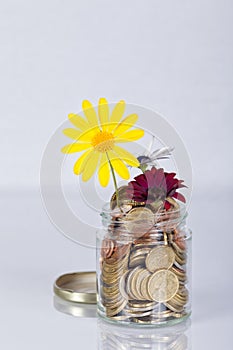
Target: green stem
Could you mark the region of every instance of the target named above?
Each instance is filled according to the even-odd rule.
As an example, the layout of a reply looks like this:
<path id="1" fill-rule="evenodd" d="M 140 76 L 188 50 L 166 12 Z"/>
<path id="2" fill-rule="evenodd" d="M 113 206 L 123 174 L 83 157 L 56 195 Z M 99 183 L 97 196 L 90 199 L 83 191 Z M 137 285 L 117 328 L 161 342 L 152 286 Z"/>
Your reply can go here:
<path id="1" fill-rule="evenodd" d="M 106 153 L 106 154 L 110 167 L 113 179 L 115 189 L 116 197 L 117 206 L 120 208 L 119 201 L 119 194 L 117 184 L 115 173 L 114 169 L 112 165 L 107 152 Z"/>

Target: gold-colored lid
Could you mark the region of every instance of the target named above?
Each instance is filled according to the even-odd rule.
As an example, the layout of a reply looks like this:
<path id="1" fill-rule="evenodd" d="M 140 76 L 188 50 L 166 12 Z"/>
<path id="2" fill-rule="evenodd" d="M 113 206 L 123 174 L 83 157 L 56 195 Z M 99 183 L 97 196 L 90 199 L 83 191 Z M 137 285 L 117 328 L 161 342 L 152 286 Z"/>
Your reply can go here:
<path id="1" fill-rule="evenodd" d="M 61 276 L 55 281 L 54 286 L 54 293 L 63 299 L 74 302 L 81 303 L 92 304 L 96 304 L 96 272 L 92 271 L 93 272 L 80 272 L 65 274 Z"/>

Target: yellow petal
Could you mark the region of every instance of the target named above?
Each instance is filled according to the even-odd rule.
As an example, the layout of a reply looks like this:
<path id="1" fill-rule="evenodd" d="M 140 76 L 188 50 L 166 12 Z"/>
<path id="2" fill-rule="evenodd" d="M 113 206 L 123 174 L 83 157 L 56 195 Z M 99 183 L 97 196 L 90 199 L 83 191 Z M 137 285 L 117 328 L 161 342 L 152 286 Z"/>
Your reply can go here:
<path id="1" fill-rule="evenodd" d="M 71 112 L 68 116 L 69 119 L 72 124 L 79 129 L 82 129 L 80 130 L 84 131 L 89 128 L 89 124 L 83 119 L 84 118 L 76 114 L 72 113 Z"/>
<path id="2" fill-rule="evenodd" d="M 138 119 L 138 115 L 136 114 L 131 114 L 122 120 L 122 122 L 118 125 L 114 131 L 114 136 L 120 135 L 122 134 L 129 129 L 135 124 Z"/>
<path id="3" fill-rule="evenodd" d="M 91 128 L 89 126 L 89 129 L 84 132 L 79 136 L 78 141 L 89 142 L 91 142 L 93 138 L 96 134 L 100 132 L 100 130 L 98 126 L 94 127 Z"/>
<path id="4" fill-rule="evenodd" d="M 120 121 L 124 113 L 125 109 L 125 101 L 122 100 L 118 102 L 115 106 L 112 112 L 110 119 L 110 123 L 114 123 L 114 125 L 118 124 Z"/>
<path id="5" fill-rule="evenodd" d="M 82 173 L 82 180 L 85 182 L 89 180 L 93 175 L 95 172 L 97 168 L 100 156 L 100 153 L 98 152 L 93 151 L 90 156 L 89 158 L 88 156 L 88 162 L 86 162 L 85 167 Z"/>
<path id="6" fill-rule="evenodd" d="M 119 157 L 120 158 L 124 161 L 129 165 L 134 167 L 138 167 L 139 166 L 139 162 L 136 157 L 132 155 L 132 154 L 121 147 L 119 146 L 114 146 L 114 151 Z"/>
<path id="7" fill-rule="evenodd" d="M 109 108 L 107 100 L 104 98 L 100 98 L 99 100 L 98 111 L 100 122 L 101 125 L 103 130 L 106 130 L 107 125 L 106 125 L 109 121 Z"/>
<path id="8" fill-rule="evenodd" d="M 108 161 L 106 154 L 107 153 L 102 153 L 98 175 L 99 181 L 102 187 L 106 187 L 108 185 L 110 177 L 110 169 Z"/>
<path id="9" fill-rule="evenodd" d="M 108 154 L 110 161 L 114 169 L 121 178 L 128 180 L 130 177 L 129 171 L 126 166 L 120 158 L 118 158 L 115 153 L 110 151 Z"/>
<path id="10" fill-rule="evenodd" d="M 140 129 L 134 129 L 136 130 L 132 130 L 120 135 L 115 138 L 116 140 L 116 142 L 121 142 L 121 143 L 134 141 L 139 139 L 144 136 L 144 131 Z"/>
<path id="11" fill-rule="evenodd" d="M 92 149 L 89 150 L 83 153 L 81 157 L 78 159 L 74 165 L 74 166 L 73 170 L 76 175 L 80 175 L 83 171 L 87 162 L 88 162 L 90 155 L 93 151 Z"/>
<path id="12" fill-rule="evenodd" d="M 69 144 L 63 147 L 61 150 L 62 153 L 73 153 L 82 151 L 92 147 L 91 144 L 85 143 L 72 143 L 74 144 Z"/>
<path id="13" fill-rule="evenodd" d="M 83 111 L 88 121 L 89 125 L 93 127 L 97 125 L 98 125 L 98 120 L 95 109 L 94 108 L 92 104 L 88 100 L 84 100 L 82 104 Z"/>
<path id="14" fill-rule="evenodd" d="M 66 128 L 68 129 L 64 129 L 63 132 L 66 136 L 72 139 L 77 140 L 82 133 L 82 131 L 78 131 L 78 130 L 71 128 Z"/>

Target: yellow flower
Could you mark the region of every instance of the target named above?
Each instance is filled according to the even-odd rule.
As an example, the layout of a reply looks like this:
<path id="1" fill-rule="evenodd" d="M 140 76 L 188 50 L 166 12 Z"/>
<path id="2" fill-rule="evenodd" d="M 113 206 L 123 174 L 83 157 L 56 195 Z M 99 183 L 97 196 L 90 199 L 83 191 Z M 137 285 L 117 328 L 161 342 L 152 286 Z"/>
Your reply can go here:
<path id="1" fill-rule="evenodd" d="M 103 187 L 107 186 L 110 178 L 110 172 L 115 170 L 118 175 L 124 179 L 129 179 L 129 172 L 126 164 L 135 167 L 139 166 L 138 160 L 129 152 L 116 144 L 120 143 L 131 142 L 139 139 L 144 135 L 144 131 L 140 129 L 131 129 L 136 122 L 138 118 L 137 114 L 132 114 L 122 119 L 125 108 L 125 102 L 121 101 L 117 103 L 110 114 L 108 103 L 105 98 L 100 98 L 98 108 L 98 116 L 90 101 L 84 100 L 82 106 L 85 118 L 75 114 L 69 114 L 68 118 L 76 128 L 70 128 L 63 130 L 64 134 L 76 141 L 62 148 L 62 153 L 72 153 L 85 151 L 76 162 L 74 166 L 74 173 L 77 175 L 82 175 L 82 181 L 88 181 L 98 168 L 98 176 L 100 183 Z"/>

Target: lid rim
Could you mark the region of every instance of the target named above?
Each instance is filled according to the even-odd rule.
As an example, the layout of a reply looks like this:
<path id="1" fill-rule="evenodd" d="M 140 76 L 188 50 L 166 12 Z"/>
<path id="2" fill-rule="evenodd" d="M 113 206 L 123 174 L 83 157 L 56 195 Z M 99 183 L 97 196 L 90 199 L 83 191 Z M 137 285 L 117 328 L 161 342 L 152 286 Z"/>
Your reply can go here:
<path id="1" fill-rule="evenodd" d="M 82 277 L 86 277 L 93 278 L 93 287 L 96 288 L 96 272 L 94 271 L 89 271 L 87 272 L 80 272 L 70 273 L 64 274 L 58 277 L 54 283 L 53 288 L 54 293 L 61 298 L 65 300 L 79 303 L 90 304 L 96 304 L 97 300 L 96 295 L 96 293 L 90 292 L 91 293 L 85 292 L 78 292 L 78 290 L 73 290 L 69 288 L 63 287 L 62 286 L 64 278 L 67 281 L 71 281 L 72 283 L 72 280 L 77 283 L 78 281 L 82 286 Z"/>

